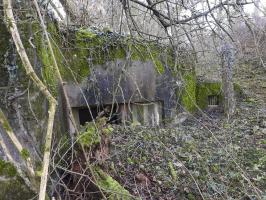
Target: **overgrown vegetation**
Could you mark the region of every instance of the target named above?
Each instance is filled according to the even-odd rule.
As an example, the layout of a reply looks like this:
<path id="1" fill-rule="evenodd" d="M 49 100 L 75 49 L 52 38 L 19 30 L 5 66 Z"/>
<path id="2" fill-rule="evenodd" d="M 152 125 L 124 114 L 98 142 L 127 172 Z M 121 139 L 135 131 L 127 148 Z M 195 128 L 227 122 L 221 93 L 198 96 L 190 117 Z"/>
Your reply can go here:
<path id="1" fill-rule="evenodd" d="M 215 60 L 208 67 L 219 65 L 221 54 L 216 52 L 221 47 L 217 46 L 228 41 L 246 41 L 233 38 L 233 30 L 236 18 L 243 15 L 243 6 L 250 2 L 212 2 L 196 1 L 177 3 L 173 1 L 118 1 L 119 19 L 115 24 L 119 27 L 119 32 L 83 26 L 83 22 L 71 21 L 77 23 L 72 26 L 64 26 L 64 20 L 57 24 L 52 20 L 46 20 L 49 36 L 45 39 L 35 13 L 31 8 L 31 3 L 19 2 L 14 3 L 15 20 L 13 18 L 11 2 L 6 0 L 3 7 L 9 15 L 3 20 L 0 12 L 0 20 L 7 22 L 5 29 L 0 22 L 1 43 L 0 54 L 0 77 L 1 103 L 0 114 L 0 131 L 9 133 L 10 139 L 4 138 L 0 154 L 5 158 L 11 153 L 15 163 L 21 160 L 27 164 L 16 169 L 12 163 L 0 159 L 0 199 L 32 199 L 32 193 L 23 182 L 30 184 L 28 174 L 24 174 L 24 166 L 33 167 L 33 177 L 42 177 L 43 183 L 40 198 L 83 199 L 184 199 L 194 200 L 199 199 L 250 199 L 254 200 L 266 198 L 266 155 L 265 146 L 266 142 L 265 89 L 265 70 L 257 70 L 265 68 L 264 57 L 258 50 L 263 49 L 264 33 L 262 28 L 252 31 L 253 23 L 243 17 L 245 23 L 251 31 L 248 39 L 253 38 L 252 47 L 256 50 L 245 64 L 241 63 L 235 77 L 238 84 L 234 86 L 238 94 L 242 93 L 242 87 L 249 92 L 238 103 L 235 115 L 225 119 L 222 113 L 208 105 L 208 96 L 217 96 L 220 104 L 224 98 L 220 82 L 196 82 L 195 66 L 202 65 L 200 58 L 211 52 L 210 60 Z M 90 73 L 98 66 L 122 60 L 126 62 L 137 61 L 153 63 L 157 76 L 170 73 L 175 77 L 168 82 L 172 81 L 175 89 L 169 96 L 178 96 L 178 105 L 170 111 L 173 118 L 183 112 L 188 115 L 181 124 L 164 124 L 166 127 L 143 127 L 136 121 L 130 126 L 111 125 L 112 121 L 104 117 L 97 117 L 72 135 L 68 133 L 66 123 L 70 121 L 69 110 L 65 112 L 64 105 L 68 100 L 67 96 L 63 97 L 58 87 L 58 75 L 52 59 L 52 55 L 46 43 L 47 38 L 51 39 L 55 58 L 58 63 L 58 67 L 63 79 L 61 84 L 72 83 L 76 85 L 86 82 Z M 40 20 L 46 13 L 56 18 L 53 0 L 41 9 Z M 44 149 L 45 167 L 41 167 L 40 144 L 44 143 L 43 134 L 46 130 L 48 135 Z M 18 50 L 9 41 L 10 35 L 7 31 L 15 26 L 18 21 L 19 31 L 13 30 L 17 35 L 13 38 Z M 13 67 L 17 67 L 16 79 L 10 82 Z M 234 63 L 233 51 L 228 51 L 229 55 L 228 63 Z M 15 153 L 9 139 L 20 145 Z M 112 20 L 112 24 L 118 12 L 112 5 Z M 52 106 L 48 112 L 50 118 L 46 119 L 48 107 L 44 95 Z M 55 107 L 58 103 L 57 117 L 65 120 L 54 120 Z M 10 63 L 4 62 L 9 54 L 15 58 Z M 191 11 L 191 16 L 182 16 L 183 11 Z M 23 52 L 24 63 L 16 59 Z M 52 139 L 54 143 L 51 157 L 49 153 Z M 136 18 L 140 11 L 144 21 Z M 20 34 L 24 44 L 18 44 Z M 97 99 L 95 104 L 99 105 L 103 103 Z M 70 137 L 60 137 L 66 132 Z M 24 62 L 29 54 L 30 62 Z M 13 47 L 7 52 L 8 45 Z M 34 161 L 33 165 L 29 163 L 30 159 Z M 201 10 L 196 10 L 200 3 Z M 249 66 L 253 62 L 257 66 Z M 80 89 L 87 92 L 86 87 Z M 121 34 L 124 30 L 128 35 Z M 115 97 L 116 91 L 111 91 Z M 231 24 L 229 28 L 224 24 Z M 84 101 L 81 97 L 77 101 Z M 50 185 L 46 191 L 46 184 Z M 29 81 L 30 77 L 35 84 Z M 232 70 L 232 65 L 227 68 Z M 52 128 L 55 121 L 56 127 Z M 52 137 L 52 132 L 57 134 Z"/>

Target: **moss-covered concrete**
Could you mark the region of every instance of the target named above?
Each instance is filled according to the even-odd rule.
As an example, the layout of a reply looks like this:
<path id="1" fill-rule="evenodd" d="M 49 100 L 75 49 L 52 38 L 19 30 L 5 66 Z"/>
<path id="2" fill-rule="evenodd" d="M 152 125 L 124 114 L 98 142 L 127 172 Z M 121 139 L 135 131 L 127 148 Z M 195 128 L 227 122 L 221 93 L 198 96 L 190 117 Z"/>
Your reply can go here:
<path id="1" fill-rule="evenodd" d="M 191 71 L 193 72 L 185 72 L 182 76 L 183 81 L 184 85 L 182 95 L 182 105 L 185 110 L 189 112 L 194 112 L 196 109 L 196 76 L 195 72 Z"/>
<path id="2" fill-rule="evenodd" d="M 10 179 L 0 180 L 0 199 L 3 200 L 25 200 L 32 199 L 35 195 L 23 182 L 23 181 L 18 178 L 14 178 Z"/>
<path id="3" fill-rule="evenodd" d="M 223 94 L 222 83 L 220 82 L 202 81 L 198 81 L 197 83 L 196 90 L 196 101 L 199 108 L 204 109 L 208 107 L 208 96 L 218 96 L 219 107 L 223 105 L 224 96 Z M 245 95 L 240 85 L 235 83 L 234 84 L 234 90 L 235 96 L 238 100 L 239 99 L 245 96 Z"/>
<path id="4" fill-rule="evenodd" d="M 33 29 L 36 34 L 34 36 L 34 40 L 36 47 L 38 57 L 42 65 L 42 77 L 44 82 L 48 87 L 53 94 L 53 95 L 57 96 L 58 90 L 57 85 L 58 87 L 58 79 L 52 54 L 48 46 L 48 43 L 44 34 L 39 24 L 37 23 L 33 23 L 32 25 Z M 61 39 L 59 35 L 59 32 L 56 27 L 54 23 L 48 23 L 47 28 L 47 30 L 49 34 L 51 43 L 53 50 L 54 55 L 61 74 L 63 75 L 68 71 L 64 68 L 63 61 L 63 53 L 62 53 L 60 48 L 62 44 L 61 43 Z"/>
<path id="5" fill-rule="evenodd" d="M 197 104 L 199 107 L 199 108 L 204 109 L 208 107 L 208 96 L 210 96 L 214 95 L 218 96 L 219 101 L 220 105 L 223 101 L 223 97 L 222 86 L 220 82 L 198 82 L 197 85 L 197 90 L 196 94 Z"/>
<path id="6" fill-rule="evenodd" d="M 3 160 L 0 159 L 0 176 L 4 176 L 10 178 L 15 177 L 17 174 L 16 168 L 9 162 L 7 162 Z"/>
<path id="7" fill-rule="evenodd" d="M 3 200 L 8 200 L 29 199 L 33 197 L 35 194 L 30 190 L 32 189 L 27 187 L 22 179 L 17 172 L 17 170 L 15 166 L 11 163 L 0 159 L 0 199 Z"/>
<path id="8" fill-rule="evenodd" d="M 79 79 L 79 80 L 88 76 L 89 75 L 90 67 L 95 64 L 103 64 L 108 61 L 112 61 L 116 59 L 121 59 L 138 60 L 145 61 L 150 60 L 153 62 L 156 69 L 158 73 L 162 74 L 165 70 L 165 63 L 169 65 L 171 59 L 172 60 L 171 56 L 165 56 L 170 52 L 166 52 L 166 48 L 153 43 L 133 41 L 130 37 L 125 37 L 114 33 L 106 32 L 98 32 L 94 30 L 88 29 L 81 29 L 75 32 L 75 49 L 72 53 L 71 63 L 71 67 Z"/>

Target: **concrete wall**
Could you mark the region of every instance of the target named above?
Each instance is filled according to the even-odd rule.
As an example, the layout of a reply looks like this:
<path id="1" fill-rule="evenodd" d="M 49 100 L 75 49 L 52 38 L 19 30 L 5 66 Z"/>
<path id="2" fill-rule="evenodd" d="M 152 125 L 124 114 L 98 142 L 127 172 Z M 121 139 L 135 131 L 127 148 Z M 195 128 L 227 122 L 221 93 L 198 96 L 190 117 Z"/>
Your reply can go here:
<path id="1" fill-rule="evenodd" d="M 164 118 L 171 118 L 173 114 L 171 113 L 176 110 L 177 105 L 176 92 L 177 87 L 176 82 L 172 75 L 169 71 L 165 70 L 164 74 L 159 74 L 155 68 L 153 62 L 149 61 L 137 61 L 115 60 L 106 63 L 102 65 L 96 65 L 91 71 L 91 73 L 86 80 L 83 80 L 81 84 L 77 85 L 71 84 L 66 84 L 65 88 L 69 97 L 71 106 L 74 107 L 86 107 L 88 102 L 89 106 L 104 105 L 109 105 L 115 103 L 121 104 L 125 103 L 144 102 L 160 102 L 163 106 L 163 112 Z"/>

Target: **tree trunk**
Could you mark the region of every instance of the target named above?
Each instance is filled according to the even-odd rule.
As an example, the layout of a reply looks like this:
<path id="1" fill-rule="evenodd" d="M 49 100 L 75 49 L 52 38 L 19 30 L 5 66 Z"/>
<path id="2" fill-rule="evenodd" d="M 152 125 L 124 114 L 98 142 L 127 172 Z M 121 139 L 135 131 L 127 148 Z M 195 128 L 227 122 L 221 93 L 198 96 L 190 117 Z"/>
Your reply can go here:
<path id="1" fill-rule="evenodd" d="M 222 48 L 221 56 L 222 66 L 222 79 L 223 83 L 224 101 L 224 109 L 225 113 L 228 118 L 229 119 L 235 112 L 235 97 L 234 93 L 233 76 L 234 53 L 233 47 L 229 44 L 224 44 Z"/>

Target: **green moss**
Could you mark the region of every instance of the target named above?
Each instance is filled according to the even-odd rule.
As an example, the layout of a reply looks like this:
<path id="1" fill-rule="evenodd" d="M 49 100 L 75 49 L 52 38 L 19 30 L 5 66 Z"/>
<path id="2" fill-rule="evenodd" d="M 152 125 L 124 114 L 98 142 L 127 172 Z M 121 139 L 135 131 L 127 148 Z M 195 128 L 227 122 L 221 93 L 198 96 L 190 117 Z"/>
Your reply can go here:
<path id="1" fill-rule="evenodd" d="M 33 30 L 38 31 L 35 35 L 35 44 L 37 51 L 38 56 L 43 66 L 42 67 L 42 77 L 44 81 L 49 88 L 52 93 L 54 94 L 58 93 L 57 92 L 56 73 L 55 72 L 54 66 L 52 58 L 51 53 L 49 50 L 47 42 L 45 37 L 39 25 L 40 24 L 35 23 L 31 26 L 33 26 Z"/>
<path id="2" fill-rule="evenodd" d="M 36 31 L 36 33 L 34 38 L 38 56 L 42 64 L 42 77 L 49 89 L 53 94 L 55 96 L 57 95 L 58 91 L 57 87 L 58 85 L 58 79 L 54 62 L 52 55 L 52 53 L 49 48 L 48 43 L 39 25 L 40 24 L 34 23 L 32 26 L 34 31 Z M 61 51 L 60 47 L 62 47 L 61 36 L 60 38 L 59 32 L 56 27 L 56 25 L 51 22 L 47 24 L 47 30 L 49 34 L 52 47 L 55 58 L 60 72 L 62 77 L 69 76 L 69 71 L 65 66 L 63 60 L 63 54 Z"/>
<path id="3" fill-rule="evenodd" d="M 84 38 L 93 39 L 97 38 L 97 34 L 93 33 L 94 32 L 87 30 L 89 29 L 80 29 L 77 33 L 77 37 L 81 39 Z"/>
<path id="4" fill-rule="evenodd" d="M 195 200 L 196 198 L 192 193 L 188 193 L 187 197 L 188 199 L 189 200 Z"/>
<path id="5" fill-rule="evenodd" d="M 197 104 L 201 109 L 205 109 L 208 105 L 208 96 L 210 96 L 215 95 L 219 97 L 219 103 L 221 103 L 223 99 L 222 87 L 220 82 L 198 82 L 197 85 Z"/>
<path id="6" fill-rule="evenodd" d="M 164 69 L 164 65 L 162 63 L 159 58 L 159 55 L 152 55 L 151 57 L 153 62 L 156 69 L 159 74 L 163 74 L 165 70 Z"/>
<path id="7" fill-rule="evenodd" d="M 52 63 L 51 55 L 46 44 L 43 43 L 43 45 L 41 49 L 41 53 L 43 66 L 43 77 L 47 85 L 54 95 L 55 94 L 57 93 L 57 86 L 56 75 L 53 62 Z"/>
<path id="8" fill-rule="evenodd" d="M 210 168 L 213 173 L 219 173 L 220 171 L 220 166 L 217 164 L 213 164 Z"/>
<path id="9" fill-rule="evenodd" d="M 114 130 L 110 124 L 108 124 L 106 128 L 105 126 L 102 130 L 103 134 L 107 135 L 111 135 L 113 131 Z"/>
<path id="10" fill-rule="evenodd" d="M 233 85 L 236 98 L 239 98 L 246 97 L 246 96 L 242 88 L 240 87 L 242 86 L 236 83 L 233 84 Z"/>
<path id="11" fill-rule="evenodd" d="M 89 75 L 89 71 L 90 65 L 100 64 L 104 64 L 108 61 L 113 61 L 117 59 L 126 59 L 126 56 L 129 55 L 131 60 L 137 60 L 146 61 L 151 60 L 154 64 L 155 67 L 158 73 L 162 74 L 164 71 L 164 65 L 160 58 L 161 56 L 162 49 L 159 45 L 146 43 L 140 43 L 134 42 L 129 38 L 115 35 L 111 36 L 106 33 L 96 34 L 93 30 L 87 29 L 82 29 L 76 32 L 76 47 L 75 56 L 72 60 L 72 62 L 75 67 L 75 71 L 82 79 Z"/>
<path id="12" fill-rule="evenodd" d="M 17 174 L 16 168 L 9 162 L 7 162 L 3 160 L 0 159 L 0 176 L 13 177 L 15 177 Z"/>
<path id="13" fill-rule="evenodd" d="M 158 46 L 160 45 L 145 43 L 147 44 L 137 44 L 129 42 L 128 43 L 129 47 L 129 51 L 131 55 L 131 59 L 133 60 L 137 60 L 146 61 L 151 60 L 153 63 L 155 68 L 159 74 L 163 74 L 165 70 L 164 65 L 160 57 L 161 57 L 162 52 L 164 51 L 163 47 Z"/>
<path id="14" fill-rule="evenodd" d="M 198 82 L 197 85 L 197 104 L 201 109 L 205 109 L 208 105 L 208 96 L 214 96 L 212 95 L 218 96 L 219 105 L 223 103 L 223 97 L 224 99 L 222 88 L 222 83 L 220 82 Z M 243 91 L 240 85 L 235 83 L 234 84 L 234 90 L 236 97 L 236 98 L 240 98 L 244 96 L 245 96 Z"/>
<path id="15" fill-rule="evenodd" d="M 182 104 L 185 110 L 189 111 L 190 112 L 194 112 L 196 109 L 196 76 L 194 72 L 185 72 L 182 77 L 183 78 L 184 86 L 182 94 Z"/>
<path id="16" fill-rule="evenodd" d="M 30 157 L 30 154 L 28 150 L 26 149 L 22 149 L 22 151 L 20 153 L 23 159 L 25 160 Z"/>
<path id="17" fill-rule="evenodd" d="M 168 166 L 170 173 L 171 176 L 174 181 L 177 181 L 177 177 L 178 179 L 177 174 L 176 170 L 175 170 L 172 162 L 168 162 Z"/>
<path id="18" fill-rule="evenodd" d="M 35 195 L 24 183 L 20 178 L 13 178 L 9 180 L 0 181 L 0 199 L 3 200 L 16 200 L 20 199 L 23 200 L 32 199 Z"/>
<path id="19" fill-rule="evenodd" d="M 110 176 L 104 172 L 104 171 L 97 167 L 95 167 L 94 170 L 94 174 L 96 179 L 96 183 L 99 188 L 107 195 L 107 199 L 112 200 L 118 200 L 116 199 L 126 200 L 135 199 L 128 191 L 115 180 Z"/>
<path id="20" fill-rule="evenodd" d="M 0 110 L 0 122 L 5 130 L 8 131 L 12 131 L 12 129 L 7 119 L 1 109 Z"/>
<path id="21" fill-rule="evenodd" d="M 48 23 L 48 29 L 50 36 L 52 39 L 53 50 L 62 76 L 64 81 L 73 81 L 74 79 L 80 82 L 90 75 L 90 67 L 97 64 L 101 65 L 109 61 L 114 61 L 117 59 L 126 59 L 128 54 L 131 60 L 152 61 L 157 72 L 160 74 L 164 73 L 166 64 L 167 66 L 173 63 L 173 59 L 172 52 L 166 49 L 166 48 L 155 43 L 143 41 L 142 42 L 134 41 L 131 38 L 118 35 L 109 31 L 105 32 L 102 32 L 90 29 L 81 29 L 74 32 L 74 36 L 70 34 L 68 37 L 63 40 L 58 31 L 53 23 Z M 33 28 L 36 33 L 35 35 L 35 43 L 38 51 L 38 55 L 43 65 L 42 72 L 43 78 L 45 82 L 53 92 L 55 94 L 57 91 L 57 79 L 52 58 L 41 29 L 37 23 L 33 24 Z M 67 46 L 63 48 L 63 41 L 67 40 Z"/>
<path id="22" fill-rule="evenodd" d="M 98 131 L 97 130 L 94 124 L 95 123 L 87 123 L 85 126 L 85 130 L 79 135 L 78 142 L 82 145 L 86 147 L 90 147 L 99 143 L 100 143 L 101 138 Z"/>

